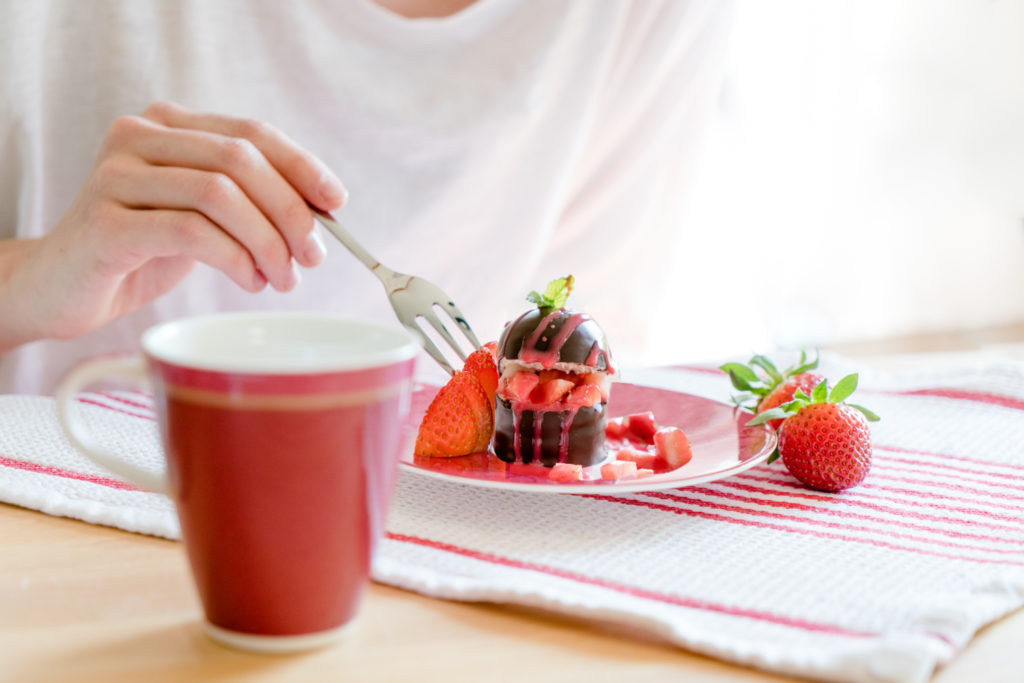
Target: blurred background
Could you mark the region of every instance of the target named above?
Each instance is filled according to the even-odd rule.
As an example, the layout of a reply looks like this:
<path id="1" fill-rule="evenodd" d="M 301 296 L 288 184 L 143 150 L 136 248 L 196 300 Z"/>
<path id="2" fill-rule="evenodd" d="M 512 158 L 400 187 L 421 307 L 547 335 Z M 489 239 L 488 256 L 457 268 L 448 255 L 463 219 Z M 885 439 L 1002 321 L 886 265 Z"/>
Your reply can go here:
<path id="1" fill-rule="evenodd" d="M 834 0 L 827 2 L 738 0 L 723 90 L 687 216 L 671 290 L 677 303 L 663 325 L 676 340 L 676 357 L 699 360 L 780 347 L 868 348 L 874 340 L 946 333 L 969 336 L 997 328 L 1024 341 L 1024 3 L 1017 0 Z M 699 324 L 700 334 L 686 334 Z"/>

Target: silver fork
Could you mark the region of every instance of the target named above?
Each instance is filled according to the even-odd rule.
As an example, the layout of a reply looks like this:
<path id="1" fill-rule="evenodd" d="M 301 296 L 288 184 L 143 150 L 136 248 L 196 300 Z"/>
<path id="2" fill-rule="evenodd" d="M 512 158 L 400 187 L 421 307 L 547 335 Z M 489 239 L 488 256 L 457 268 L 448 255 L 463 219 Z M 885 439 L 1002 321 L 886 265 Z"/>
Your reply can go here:
<path id="1" fill-rule="evenodd" d="M 393 271 L 379 262 L 342 226 L 328 213 L 311 206 L 315 218 L 373 273 L 378 277 L 384 286 L 390 302 L 401 324 L 416 335 L 421 341 L 426 352 L 449 374 L 453 374 L 454 370 L 443 354 L 417 323 L 418 318 L 425 320 L 464 362 L 467 356 L 435 311 L 435 307 L 444 311 L 458 327 L 475 348 L 479 348 L 480 344 L 464 316 L 448 295 L 435 285 L 421 278 Z"/>

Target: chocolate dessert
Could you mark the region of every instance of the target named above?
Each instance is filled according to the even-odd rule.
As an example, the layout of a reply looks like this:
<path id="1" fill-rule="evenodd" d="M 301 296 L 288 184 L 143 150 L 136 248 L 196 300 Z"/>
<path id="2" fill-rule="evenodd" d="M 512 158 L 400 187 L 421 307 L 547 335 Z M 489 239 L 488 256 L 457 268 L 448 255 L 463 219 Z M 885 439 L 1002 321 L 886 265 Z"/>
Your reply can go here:
<path id="1" fill-rule="evenodd" d="M 497 357 L 500 376 L 496 397 L 494 449 L 497 456 L 506 462 L 539 463 L 549 467 L 562 461 L 587 466 L 603 461 L 607 404 L 614 366 L 607 340 L 601 327 L 587 314 L 567 309 L 563 306 L 573 283 L 570 276 L 552 282 L 543 295 L 532 293 L 528 300 L 538 304 L 505 327 L 497 343 Z"/>

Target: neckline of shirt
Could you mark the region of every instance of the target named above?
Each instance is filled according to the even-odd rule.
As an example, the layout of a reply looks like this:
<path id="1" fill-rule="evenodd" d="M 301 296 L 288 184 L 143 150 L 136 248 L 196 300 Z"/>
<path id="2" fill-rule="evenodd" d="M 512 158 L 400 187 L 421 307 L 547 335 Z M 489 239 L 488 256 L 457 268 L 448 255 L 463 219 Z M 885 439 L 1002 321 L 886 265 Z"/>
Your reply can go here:
<path id="1" fill-rule="evenodd" d="M 453 37 L 472 37 L 498 19 L 503 13 L 503 9 L 508 7 L 512 0 L 476 0 L 466 7 L 452 14 L 442 17 L 407 17 L 380 5 L 374 0 L 357 0 L 350 5 L 360 16 L 365 26 L 383 36 L 404 39 L 432 40 Z"/>

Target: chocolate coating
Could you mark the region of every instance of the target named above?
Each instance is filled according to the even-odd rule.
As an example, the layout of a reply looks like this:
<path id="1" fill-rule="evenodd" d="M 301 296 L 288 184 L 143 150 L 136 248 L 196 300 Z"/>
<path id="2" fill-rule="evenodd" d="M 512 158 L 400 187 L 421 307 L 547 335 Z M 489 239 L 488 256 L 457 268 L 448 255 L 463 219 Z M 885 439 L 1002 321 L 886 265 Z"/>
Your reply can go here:
<path id="1" fill-rule="evenodd" d="M 600 462 L 605 456 L 604 445 L 607 404 L 601 403 L 593 406 L 580 408 L 574 417 L 568 436 L 567 462 L 587 466 Z M 562 420 L 567 418 L 568 412 L 550 412 L 538 413 L 528 410 L 523 410 L 519 424 L 522 462 L 527 465 L 534 460 L 534 421 L 538 415 L 542 415 L 540 453 L 541 463 L 549 468 L 559 461 Z M 514 414 L 511 403 L 499 397 L 496 403 L 494 447 L 497 457 L 506 462 L 516 462 Z"/>
<path id="2" fill-rule="evenodd" d="M 498 340 L 498 361 L 505 359 L 520 359 L 524 349 L 552 355 L 555 362 L 586 364 L 599 371 L 614 372 L 612 357 L 604 331 L 593 319 L 586 315 L 562 308 L 554 312 L 548 309 L 533 308 L 505 326 Z M 573 318 L 582 317 L 582 322 L 563 340 L 560 348 L 552 349 L 551 344 L 559 338 L 559 332 L 566 323 L 572 324 Z M 544 330 L 536 334 L 538 327 L 547 315 L 551 315 Z"/>

